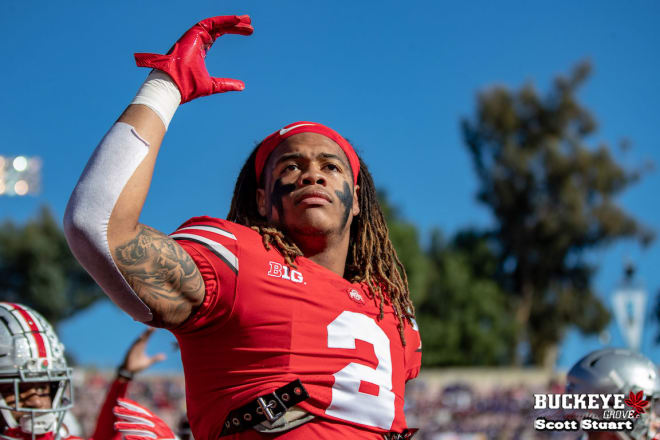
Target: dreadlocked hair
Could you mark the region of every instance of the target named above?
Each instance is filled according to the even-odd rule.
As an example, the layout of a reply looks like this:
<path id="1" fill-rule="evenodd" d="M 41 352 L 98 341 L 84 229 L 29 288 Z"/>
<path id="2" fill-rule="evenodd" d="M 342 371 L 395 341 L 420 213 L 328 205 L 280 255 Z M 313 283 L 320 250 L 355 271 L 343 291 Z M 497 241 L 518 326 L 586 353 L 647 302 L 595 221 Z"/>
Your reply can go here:
<path id="1" fill-rule="evenodd" d="M 358 177 L 360 214 L 353 218 L 350 230 L 350 237 L 344 278 L 351 282 L 366 284 L 369 297 L 379 306 L 379 319 L 384 318 L 384 305 L 391 304 L 399 321 L 398 329 L 402 343 L 406 345 L 404 334 L 404 320 L 411 324 L 414 317 L 414 307 L 410 298 L 407 276 L 389 237 L 389 231 L 378 201 L 377 193 L 371 176 L 365 163 L 359 158 L 360 168 Z M 260 233 L 264 246 L 269 251 L 272 245 L 282 254 L 287 264 L 294 268 L 296 258 L 303 255 L 298 246 L 289 239 L 283 231 L 268 223 L 266 218 L 259 214 L 256 199 L 256 192 L 258 188 L 255 166 L 256 153 L 259 148 L 260 143 L 252 152 L 240 172 L 236 182 L 230 209 L 226 219 L 250 228 Z"/>

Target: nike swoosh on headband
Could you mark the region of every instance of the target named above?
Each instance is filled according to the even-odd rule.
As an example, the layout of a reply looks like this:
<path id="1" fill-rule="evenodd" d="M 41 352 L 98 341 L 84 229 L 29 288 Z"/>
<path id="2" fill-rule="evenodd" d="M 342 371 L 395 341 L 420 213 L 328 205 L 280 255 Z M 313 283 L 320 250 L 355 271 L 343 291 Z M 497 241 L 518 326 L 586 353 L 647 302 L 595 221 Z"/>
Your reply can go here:
<path id="1" fill-rule="evenodd" d="M 279 135 L 281 136 L 294 129 L 302 126 L 316 125 L 314 124 L 310 124 L 304 123 L 306 124 L 299 124 L 288 128 L 284 128 L 279 131 Z"/>
<path id="2" fill-rule="evenodd" d="M 266 163 L 269 156 L 284 139 L 291 135 L 291 131 L 295 129 L 295 133 L 302 133 L 307 132 L 320 134 L 335 142 L 347 156 L 353 175 L 354 184 L 357 184 L 357 180 L 360 169 L 360 163 L 358 157 L 350 143 L 338 133 L 330 128 L 322 124 L 310 121 L 296 121 L 283 128 L 272 133 L 261 142 L 256 152 L 255 159 L 255 170 L 258 184 Z"/>

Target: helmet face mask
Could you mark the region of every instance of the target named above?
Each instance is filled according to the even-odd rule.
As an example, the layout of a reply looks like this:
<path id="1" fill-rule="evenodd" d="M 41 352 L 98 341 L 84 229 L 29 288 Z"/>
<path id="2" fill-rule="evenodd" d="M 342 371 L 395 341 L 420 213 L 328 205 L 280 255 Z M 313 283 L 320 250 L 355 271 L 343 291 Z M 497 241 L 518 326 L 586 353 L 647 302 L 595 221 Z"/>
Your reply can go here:
<path id="1" fill-rule="evenodd" d="M 52 431 L 57 439 L 66 412 L 73 406 L 72 371 L 67 365 L 64 355 L 64 347 L 57 337 L 51 325 L 39 314 L 28 307 L 17 304 L 0 302 L 0 413 L 9 428 L 20 428 L 24 433 L 31 434 L 33 440 L 39 435 Z M 47 383 L 49 387 L 50 406 L 42 403 L 38 409 L 27 402 L 26 393 L 46 388 Z"/>
<path id="2" fill-rule="evenodd" d="M 566 392 L 572 394 L 624 394 L 627 398 L 630 392 L 635 393 L 643 391 L 644 398 L 650 401 L 650 406 L 634 420 L 633 430 L 629 432 L 617 432 L 619 438 L 637 440 L 652 439 L 660 426 L 660 377 L 654 363 L 639 353 L 623 349 L 603 349 L 590 353 L 578 361 L 569 371 L 567 375 Z"/>

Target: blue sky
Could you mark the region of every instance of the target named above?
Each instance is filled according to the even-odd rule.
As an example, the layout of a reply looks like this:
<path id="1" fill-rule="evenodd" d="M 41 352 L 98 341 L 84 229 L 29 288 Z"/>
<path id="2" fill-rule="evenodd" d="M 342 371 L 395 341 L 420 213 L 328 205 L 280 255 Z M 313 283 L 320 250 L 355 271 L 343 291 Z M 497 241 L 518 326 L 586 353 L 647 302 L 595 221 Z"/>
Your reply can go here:
<path id="1" fill-rule="evenodd" d="M 324 122 L 352 140 L 369 166 L 378 186 L 387 190 L 393 202 L 426 234 L 434 226 L 449 234 L 466 225 L 487 226 L 492 221 L 489 213 L 475 202 L 476 179 L 459 133 L 459 118 L 473 114 L 476 93 L 496 83 L 516 88 L 531 80 L 539 90 L 547 90 L 556 74 L 569 71 L 579 60 L 590 59 L 595 73 L 579 94 L 584 104 L 594 112 L 600 128 L 591 141 L 615 145 L 624 136 L 633 142 L 633 150 L 619 158 L 631 167 L 650 159 L 659 165 L 658 113 L 653 104 L 660 101 L 659 2 L 650 1 L 525 2 L 521 1 L 416 2 L 380 1 L 197 1 L 193 3 L 148 0 L 101 2 L 0 2 L 0 86 L 4 87 L 0 118 L 0 155 L 37 155 L 43 159 L 43 190 L 37 197 L 0 197 L 0 218 L 22 222 L 34 215 L 40 205 L 47 204 L 60 219 L 69 195 L 94 146 L 132 98 L 148 71 L 134 67 L 133 52 L 165 52 L 190 25 L 210 15 L 251 14 L 256 32 L 250 37 L 224 36 L 216 44 L 206 60 L 211 75 L 244 79 L 247 90 L 199 99 L 180 107 L 168 131 L 141 221 L 167 233 L 193 215 L 225 216 L 238 170 L 255 143 L 279 127 L 298 119 Z M 100 304 L 61 326 L 62 339 L 81 362 L 113 366 L 140 327 L 109 304 Z M 607 301 L 620 278 L 623 260 L 630 257 L 639 267 L 639 275 L 654 298 L 660 286 L 660 242 L 642 251 L 636 244 L 626 242 L 593 253 L 591 259 L 601 267 L 594 284 Z M 660 180 L 657 170 L 625 193 L 618 201 L 647 225 L 660 226 L 660 211 L 655 204 Z M 585 351 L 598 346 L 597 338 L 584 339 L 571 332 L 562 347 L 559 365 L 571 364 Z M 166 332 L 157 332 L 153 348 L 168 351 L 170 359 L 162 368 L 179 369 Z M 651 343 L 655 328 L 645 330 L 644 352 L 660 363 L 660 351 Z M 622 344 L 617 328 L 611 327 L 612 344 Z"/>

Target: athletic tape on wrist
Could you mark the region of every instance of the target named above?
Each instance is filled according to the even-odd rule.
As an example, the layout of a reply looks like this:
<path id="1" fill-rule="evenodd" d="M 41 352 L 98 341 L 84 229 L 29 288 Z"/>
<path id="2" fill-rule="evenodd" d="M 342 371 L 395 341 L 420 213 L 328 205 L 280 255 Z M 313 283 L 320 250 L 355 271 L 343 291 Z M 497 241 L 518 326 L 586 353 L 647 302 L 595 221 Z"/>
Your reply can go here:
<path id="1" fill-rule="evenodd" d="M 169 75 L 159 70 L 152 70 L 139 90 L 131 104 L 143 104 L 150 108 L 157 114 L 164 124 L 167 129 L 174 114 L 180 104 L 181 96 L 179 89 Z"/>
<path id="2" fill-rule="evenodd" d="M 137 321 L 148 322 L 152 320 L 152 313 L 128 284 L 117 267 L 111 255 L 107 235 L 108 223 L 113 209 L 125 185 L 148 153 L 149 144 L 139 136 L 133 127 L 129 124 L 118 122 L 109 131 L 101 141 L 86 166 L 69 200 L 64 217 L 64 230 L 67 241 L 75 257 L 114 302 Z"/>

